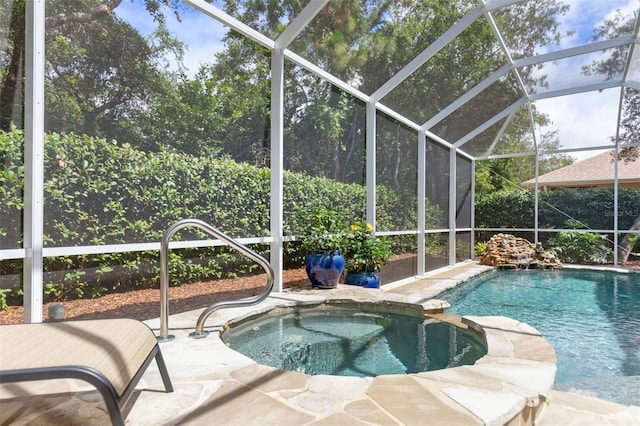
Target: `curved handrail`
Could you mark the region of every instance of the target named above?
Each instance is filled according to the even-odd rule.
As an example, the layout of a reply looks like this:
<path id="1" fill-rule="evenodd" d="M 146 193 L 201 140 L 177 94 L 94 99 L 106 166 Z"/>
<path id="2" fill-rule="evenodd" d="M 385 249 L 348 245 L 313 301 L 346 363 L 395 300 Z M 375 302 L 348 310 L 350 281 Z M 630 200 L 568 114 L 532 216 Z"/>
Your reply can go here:
<path id="1" fill-rule="evenodd" d="M 168 280 L 168 248 L 170 239 L 178 230 L 190 226 L 196 227 L 225 242 L 230 246 L 260 264 L 267 274 L 267 284 L 265 289 L 262 293 L 252 297 L 237 300 L 217 302 L 206 308 L 198 318 L 195 332 L 190 333 L 189 337 L 200 338 L 205 337 L 210 333 L 203 330 L 205 321 L 214 310 L 224 307 L 253 305 L 259 303 L 268 297 L 273 287 L 275 274 L 270 264 L 265 258 L 201 220 L 197 219 L 185 219 L 176 222 L 167 229 L 161 241 L 160 260 L 160 286 L 161 290 L 160 333 L 158 340 L 162 342 L 173 340 L 174 336 L 168 334 L 168 316 L 169 306 L 168 301 L 169 297 L 168 292 L 169 285 Z"/>

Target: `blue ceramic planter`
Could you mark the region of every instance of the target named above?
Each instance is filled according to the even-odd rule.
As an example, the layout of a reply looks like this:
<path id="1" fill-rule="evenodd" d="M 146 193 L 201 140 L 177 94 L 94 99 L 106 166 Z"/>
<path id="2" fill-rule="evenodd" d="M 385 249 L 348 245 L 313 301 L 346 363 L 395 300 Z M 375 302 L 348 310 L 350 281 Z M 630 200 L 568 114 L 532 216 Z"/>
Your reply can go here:
<path id="1" fill-rule="evenodd" d="M 348 273 L 346 276 L 346 284 L 358 286 L 368 288 L 380 288 L 380 280 L 378 274 L 375 272 L 357 272 L 355 273 Z"/>
<path id="2" fill-rule="evenodd" d="M 337 285 L 344 268 L 345 260 L 340 251 L 328 251 L 310 252 L 305 258 L 305 268 L 308 276 L 314 288 L 327 289 L 335 288 Z"/>

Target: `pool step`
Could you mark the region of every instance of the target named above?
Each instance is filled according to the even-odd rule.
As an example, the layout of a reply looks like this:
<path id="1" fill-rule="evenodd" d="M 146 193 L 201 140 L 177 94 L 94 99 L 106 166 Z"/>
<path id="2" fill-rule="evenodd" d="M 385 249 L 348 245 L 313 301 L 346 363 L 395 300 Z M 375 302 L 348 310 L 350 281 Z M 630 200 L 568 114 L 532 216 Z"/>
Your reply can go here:
<path id="1" fill-rule="evenodd" d="M 384 330 L 383 326 L 372 324 L 351 324 L 347 331 L 343 325 L 329 322 L 306 325 L 304 331 L 311 334 L 299 339 L 299 344 L 292 343 L 286 350 L 287 354 L 282 363 L 282 368 L 304 372 L 308 374 L 322 374 L 368 376 L 379 374 L 381 370 L 388 374 L 402 374 L 406 372 L 404 365 L 391 352 L 387 342 L 383 335 Z"/>

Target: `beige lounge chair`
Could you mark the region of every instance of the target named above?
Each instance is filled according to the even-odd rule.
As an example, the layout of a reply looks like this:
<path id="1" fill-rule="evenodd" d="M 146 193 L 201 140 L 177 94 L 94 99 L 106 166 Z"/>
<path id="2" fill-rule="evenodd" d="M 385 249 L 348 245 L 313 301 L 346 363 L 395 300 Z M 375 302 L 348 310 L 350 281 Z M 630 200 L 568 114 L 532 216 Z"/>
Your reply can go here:
<path id="1" fill-rule="evenodd" d="M 104 399 L 111 421 L 115 425 L 125 425 L 121 410 L 151 361 L 155 357 L 166 392 L 172 392 L 173 388 L 154 333 L 144 323 L 129 319 L 114 319 L 109 320 L 69 321 L 53 323 L 6 325 L 0 326 L 0 383 L 4 383 L 67 378 L 84 380 L 95 386 Z"/>

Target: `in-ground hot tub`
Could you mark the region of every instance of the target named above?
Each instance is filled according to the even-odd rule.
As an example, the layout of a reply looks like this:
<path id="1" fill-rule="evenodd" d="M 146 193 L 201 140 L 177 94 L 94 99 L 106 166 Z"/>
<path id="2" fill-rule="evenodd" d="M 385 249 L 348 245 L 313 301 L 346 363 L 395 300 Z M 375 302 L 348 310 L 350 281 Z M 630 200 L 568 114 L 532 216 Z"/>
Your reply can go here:
<path id="1" fill-rule="evenodd" d="M 484 335 L 472 329 L 464 329 L 451 323 L 419 315 L 406 313 L 390 312 L 388 305 L 360 304 L 359 309 L 350 309 L 339 305 L 323 304 L 310 308 L 276 308 L 252 318 L 231 322 L 220 338 L 230 347 L 264 365 L 315 375 L 322 374 L 346 376 L 376 376 L 386 374 L 408 374 L 473 364 L 487 353 Z"/>

